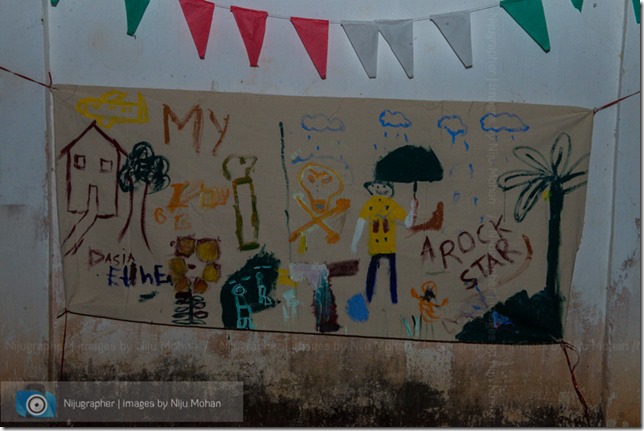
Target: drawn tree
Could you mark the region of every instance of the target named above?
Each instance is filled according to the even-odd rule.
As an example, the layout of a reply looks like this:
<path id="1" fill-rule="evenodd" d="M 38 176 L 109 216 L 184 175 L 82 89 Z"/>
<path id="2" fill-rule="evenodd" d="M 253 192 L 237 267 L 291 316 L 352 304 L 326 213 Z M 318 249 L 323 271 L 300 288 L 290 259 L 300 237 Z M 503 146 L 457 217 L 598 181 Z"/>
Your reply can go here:
<path id="1" fill-rule="evenodd" d="M 547 260 L 547 271 L 545 289 L 546 294 L 552 297 L 559 297 L 560 293 L 558 276 L 559 260 L 559 252 L 561 240 L 561 215 L 563 208 L 565 195 L 585 185 L 587 181 L 585 177 L 588 171 L 575 171 L 584 160 L 588 158 L 589 154 L 584 155 L 571 165 L 569 165 L 572 148 L 569 134 L 561 133 L 550 148 L 550 159 L 548 163 L 544 156 L 535 149 L 525 146 L 517 146 L 513 152 L 515 157 L 527 165 L 531 169 L 522 169 L 509 171 L 498 177 L 497 184 L 504 192 L 521 187 L 514 211 L 514 217 L 517 222 L 522 222 L 526 216 L 539 200 L 545 191 L 549 204 L 549 214 Z"/>
<path id="2" fill-rule="evenodd" d="M 562 132 L 556 139 L 550 149 L 549 160 L 536 150 L 526 146 L 516 146 L 513 151 L 515 157 L 525 164 L 528 168 L 508 171 L 497 178 L 497 184 L 504 192 L 521 188 L 514 210 L 514 219 L 520 223 L 543 196 L 549 202 L 549 212 L 546 280 L 544 289 L 529 297 L 526 291 L 522 290 L 511 297 L 504 303 L 499 302 L 483 316 L 468 322 L 456 338 L 463 341 L 514 343 L 529 342 L 550 342 L 559 340 L 563 335 L 563 328 L 561 318 L 561 306 L 563 299 L 560 294 L 559 277 L 559 255 L 561 240 L 561 217 L 565 196 L 586 184 L 587 170 L 577 170 L 590 155 L 584 155 L 571 164 L 570 159 L 572 151 L 570 136 Z"/>
<path id="3" fill-rule="evenodd" d="M 128 156 L 122 168 L 120 169 L 118 178 L 119 186 L 122 191 L 130 194 L 130 210 L 126 223 L 119 236 L 119 241 L 123 238 L 129 226 L 132 217 L 134 204 L 133 200 L 134 192 L 141 183 L 144 185 L 141 206 L 140 226 L 144 241 L 149 251 L 150 249 L 145 228 L 146 201 L 148 194 L 158 192 L 166 188 L 170 183 L 170 177 L 166 174 L 169 170 L 169 161 L 164 157 L 159 155 L 155 155 L 153 148 L 149 143 L 143 141 L 136 144 Z"/>

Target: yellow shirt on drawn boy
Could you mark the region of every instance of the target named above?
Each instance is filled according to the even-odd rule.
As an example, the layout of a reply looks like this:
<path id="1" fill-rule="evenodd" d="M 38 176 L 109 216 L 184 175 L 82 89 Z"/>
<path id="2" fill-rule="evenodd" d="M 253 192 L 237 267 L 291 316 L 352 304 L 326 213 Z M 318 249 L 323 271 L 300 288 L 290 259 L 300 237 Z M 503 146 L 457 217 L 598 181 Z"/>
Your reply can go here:
<path id="1" fill-rule="evenodd" d="M 396 253 L 396 228 L 397 222 L 404 220 L 406 216 L 406 211 L 390 197 L 379 195 L 375 195 L 370 197 L 360 211 L 359 217 L 366 221 L 366 226 L 369 232 L 368 245 L 368 251 L 369 255 L 384 254 Z"/>

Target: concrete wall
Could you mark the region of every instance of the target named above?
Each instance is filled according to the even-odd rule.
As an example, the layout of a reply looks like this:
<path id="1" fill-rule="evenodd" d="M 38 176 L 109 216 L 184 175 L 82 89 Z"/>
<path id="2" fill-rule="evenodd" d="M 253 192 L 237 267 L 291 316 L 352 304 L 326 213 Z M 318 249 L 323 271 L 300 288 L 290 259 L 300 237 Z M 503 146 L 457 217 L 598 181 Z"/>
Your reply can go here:
<path id="1" fill-rule="evenodd" d="M 177 2 L 151 2 L 134 39 L 125 35 L 125 9 L 115 0 L 62 0 L 55 9 L 42 0 L 0 0 L 0 33 L 5 43 L 0 44 L 0 64 L 43 81 L 49 68 L 55 83 L 125 87 L 144 87 L 292 95 L 502 101 L 596 107 L 639 89 L 639 26 L 634 21 L 631 0 L 587 0 L 580 15 L 567 0 L 543 0 L 553 49 L 546 55 L 501 9 L 494 8 L 472 13 L 474 67 L 466 71 L 433 24 L 428 21 L 415 22 L 415 78 L 409 81 L 384 42 L 380 44 L 378 79 L 368 80 L 340 26 L 331 25 L 327 81 L 320 80 L 288 20 L 270 18 L 259 68 L 250 68 L 231 12 L 217 7 L 206 60 L 198 60 Z M 363 425 L 585 425 L 586 421 L 559 346 L 490 346 L 374 340 L 325 336 L 252 333 L 151 326 L 68 315 L 63 379 L 243 380 L 245 387 L 245 416 L 248 424 Z M 595 115 L 585 222 L 569 303 L 565 338 L 582 352 L 576 374 L 579 387 L 589 405 L 591 424 L 640 426 L 640 193 L 639 96 Z M 56 253 L 57 233 L 54 203 L 48 196 L 48 99 L 45 89 L 3 73 L 0 77 L 1 148 L 0 169 L 0 200 L 3 268 L 1 317 L 4 364 L 0 370 L 2 380 L 59 378 L 64 318 L 55 318 L 63 309 L 59 257 Z M 334 21 L 409 18 L 494 4 L 475 0 L 389 2 L 385 0 L 325 0 L 240 1 L 233 4 L 267 10 L 273 15 L 329 18 Z"/>

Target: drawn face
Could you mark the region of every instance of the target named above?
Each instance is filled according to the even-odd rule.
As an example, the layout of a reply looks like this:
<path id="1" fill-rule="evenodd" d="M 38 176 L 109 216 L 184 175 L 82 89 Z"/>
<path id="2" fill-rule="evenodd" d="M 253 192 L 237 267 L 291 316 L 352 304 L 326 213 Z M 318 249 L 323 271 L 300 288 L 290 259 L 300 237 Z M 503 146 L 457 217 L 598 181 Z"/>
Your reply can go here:
<path id="1" fill-rule="evenodd" d="M 337 173 L 330 168 L 313 163 L 309 163 L 303 167 L 298 178 L 298 181 L 307 194 L 312 210 L 317 213 L 324 213 L 330 206 L 330 202 L 332 198 L 342 192 L 343 188 L 343 182 Z"/>
<path id="2" fill-rule="evenodd" d="M 389 197 L 393 196 L 393 188 L 388 184 L 380 182 L 376 182 L 369 185 L 368 190 L 372 195 L 384 196 Z"/>
<path id="3" fill-rule="evenodd" d="M 244 296 L 246 293 L 247 292 L 243 285 L 239 284 L 237 284 L 234 288 L 232 292 L 235 295 L 240 296 Z"/>

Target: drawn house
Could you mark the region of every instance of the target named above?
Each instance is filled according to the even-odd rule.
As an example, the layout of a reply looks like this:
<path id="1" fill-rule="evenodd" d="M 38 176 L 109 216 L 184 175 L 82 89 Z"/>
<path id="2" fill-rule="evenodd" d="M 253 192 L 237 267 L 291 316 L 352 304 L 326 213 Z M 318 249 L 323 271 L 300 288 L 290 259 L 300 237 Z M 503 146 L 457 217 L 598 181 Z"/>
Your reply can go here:
<path id="1" fill-rule="evenodd" d="M 112 217 L 118 215 L 118 173 L 121 162 L 121 157 L 128 155 L 114 138 L 109 136 L 97 126 L 94 120 L 83 132 L 60 151 L 59 159 L 66 156 L 66 191 L 67 211 L 71 213 L 86 213 L 89 209 L 90 189 L 95 187 L 98 207 L 97 217 L 102 218 Z"/>

